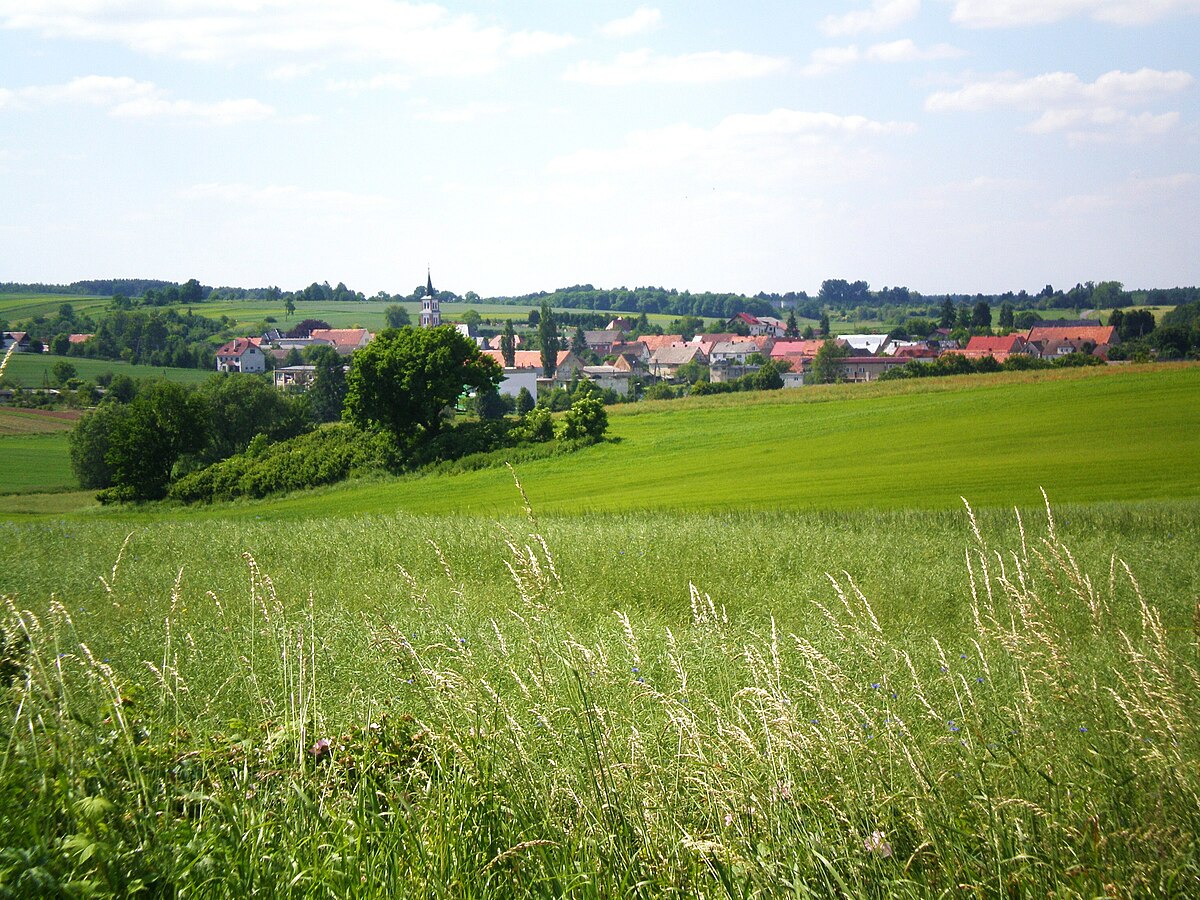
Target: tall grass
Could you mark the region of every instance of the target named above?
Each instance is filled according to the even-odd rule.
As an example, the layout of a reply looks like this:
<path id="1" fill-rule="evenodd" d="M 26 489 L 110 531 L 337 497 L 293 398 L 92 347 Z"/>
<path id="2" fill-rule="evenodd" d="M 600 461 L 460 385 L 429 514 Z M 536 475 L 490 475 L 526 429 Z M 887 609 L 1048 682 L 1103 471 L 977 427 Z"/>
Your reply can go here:
<path id="1" fill-rule="evenodd" d="M 805 592 L 806 616 L 760 607 L 726 608 L 738 595 L 727 583 L 716 597 L 696 572 L 676 615 L 647 604 L 590 602 L 579 561 L 566 562 L 536 517 L 501 523 L 487 566 L 509 586 L 480 602 L 464 548 L 431 531 L 423 567 L 390 563 L 397 602 L 326 611 L 313 594 L 284 598 L 255 555 L 243 555 L 241 580 L 198 593 L 179 569 L 166 581 L 154 655 L 122 670 L 93 651 L 66 606 L 55 598 L 40 616 L 9 600 L 4 625 L 3 676 L 8 684 L 0 742 L 1 897 L 76 894 L 492 896 L 1189 896 L 1200 890 L 1198 733 L 1200 625 L 1158 608 L 1120 557 L 1091 571 L 1067 542 L 1068 527 L 1047 507 L 1036 526 L 1018 512 L 1006 547 L 988 539 L 996 518 L 968 516 L 952 626 L 921 628 L 896 615 L 897 598 L 872 598 L 853 572 L 829 571 L 822 591 Z M 138 601 L 136 534 L 102 568 L 91 604 L 111 607 L 114 616 Z"/>

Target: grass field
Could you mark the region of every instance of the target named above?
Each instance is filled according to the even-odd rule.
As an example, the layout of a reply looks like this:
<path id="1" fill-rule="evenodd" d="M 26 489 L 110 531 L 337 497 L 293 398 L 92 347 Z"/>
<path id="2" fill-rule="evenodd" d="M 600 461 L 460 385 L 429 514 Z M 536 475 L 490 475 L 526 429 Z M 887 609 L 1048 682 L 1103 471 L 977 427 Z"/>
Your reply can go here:
<path id="1" fill-rule="evenodd" d="M 652 897 L 1193 897 L 1200 891 L 1200 484 L 1200 366 L 1157 366 L 843 386 L 610 408 L 614 443 L 518 468 L 531 508 L 507 471 L 358 483 L 281 500 L 188 509 L 76 510 L 81 494 L 5 496 L 0 524 L 0 674 L 10 685 L 0 702 L 0 892 L 17 896 Z M 5 441 L 65 439 L 50 434 L 1 437 Z"/>
<path id="2" fill-rule="evenodd" d="M 0 407 L 0 437 L 20 435 L 65 432 L 70 430 L 82 414 L 76 410 L 57 410 L 27 409 L 11 407 Z"/>
<path id="3" fill-rule="evenodd" d="M 78 484 L 70 465 L 65 430 L 53 433 L 0 434 L 0 494 L 30 493 L 65 490 Z"/>
<path id="4" fill-rule="evenodd" d="M 540 510 L 559 513 L 614 513 L 637 509 L 701 510 L 954 508 L 965 495 L 982 507 L 1035 502 L 1042 486 L 1062 503 L 1200 497 L 1194 473 L 1200 457 L 1200 366 L 1180 365 L 1017 373 L 867 385 L 845 385 L 609 407 L 612 442 L 571 455 L 520 465 L 531 499 Z M 506 470 L 492 469 L 467 473 L 369 480 L 267 500 L 201 508 L 196 515 L 283 518 L 404 510 L 415 513 L 492 515 L 512 513 L 518 504 Z M 74 484 L 63 443 L 43 446 L 46 473 L 31 480 L 45 489 L 67 490 Z M 106 510 L 103 515 L 139 519 L 173 515 L 169 508 Z M 0 467 L 19 481 L 29 456 L 16 464 L 0 442 Z M 37 512 L 27 499 L 16 508 L 0 500 L 0 515 Z"/>
<path id="5" fill-rule="evenodd" d="M 966 511 L 652 512 L 501 518 L 391 514 L 272 522 L 176 515 L 144 527 L 98 519 L 4 526 L 0 565 L 12 597 L 4 629 L 29 641 L 9 644 L 3 671 L 20 673 L 0 722 L 0 884 L 28 895 L 166 893 L 207 895 L 463 897 L 782 896 L 1193 896 L 1199 883 L 1200 778 L 1194 604 L 1200 584 L 1200 503 L 1193 501 L 1066 505 L 1049 521 L 1044 511 L 981 513 L 976 537 Z"/>
<path id="6" fill-rule="evenodd" d="M 56 362 L 64 360 L 74 366 L 80 378 L 93 382 L 101 374 L 124 374 L 136 379 L 163 379 L 188 384 L 199 384 L 214 374 L 209 369 L 188 369 L 134 365 L 124 361 L 103 360 L 78 357 L 64 357 L 42 353 L 16 353 L 11 356 L 5 372 L 6 379 L 30 388 L 41 387 L 44 382 L 49 383 L 51 369 Z"/>
<path id="7" fill-rule="evenodd" d="M 1036 502 L 1040 485 L 1063 503 L 1200 496 L 1200 482 L 1193 476 L 1200 461 L 1200 366 L 1157 367 L 1020 373 L 871 385 L 846 385 L 610 407 L 610 434 L 617 440 L 567 457 L 533 462 L 518 467 L 535 507 L 553 513 L 621 512 L 636 509 L 701 510 L 955 508 L 963 495 L 984 507 Z M 516 503 L 507 471 L 493 469 L 449 476 L 424 476 L 352 484 L 285 498 L 213 509 L 209 514 L 280 517 L 402 510 L 417 513 L 493 515 L 512 513 Z"/>

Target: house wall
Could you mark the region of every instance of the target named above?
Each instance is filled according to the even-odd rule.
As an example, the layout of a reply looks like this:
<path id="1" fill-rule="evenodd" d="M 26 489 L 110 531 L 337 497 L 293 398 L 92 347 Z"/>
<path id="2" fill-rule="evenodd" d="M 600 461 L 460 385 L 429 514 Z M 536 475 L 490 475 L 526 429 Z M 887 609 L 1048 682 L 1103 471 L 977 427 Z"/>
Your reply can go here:
<path id="1" fill-rule="evenodd" d="M 536 369 L 527 369 L 505 368 L 504 377 L 498 388 L 500 394 L 516 397 L 520 392 L 521 388 L 525 387 L 533 397 L 537 396 L 538 381 Z"/>

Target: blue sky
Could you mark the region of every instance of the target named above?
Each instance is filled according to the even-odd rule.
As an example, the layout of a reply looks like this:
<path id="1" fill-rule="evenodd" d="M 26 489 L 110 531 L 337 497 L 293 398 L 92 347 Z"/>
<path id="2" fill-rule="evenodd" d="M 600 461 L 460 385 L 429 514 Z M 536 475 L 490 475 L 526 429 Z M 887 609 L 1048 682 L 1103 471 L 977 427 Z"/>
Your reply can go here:
<path id="1" fill-rule="evenodd" d="M 468 0 L 438 4 L 367 0 L 0 0 L 0 280 L 62 282 L 94 277 L 198 278 L 206 284 L 294 288 L 325 279 L 365 291 L 411 292 L 431 265 L 438 287 L 492 296 L 583 283 L 739 292 L 815 290 L 826 277 L 927 291 L 995 292 L 1114 279 L 1131 288 L 1200 284 L 1200 90 L 1196 82 L 1200 0 L 826 0 L 822 2 L 654 3 Z"/>

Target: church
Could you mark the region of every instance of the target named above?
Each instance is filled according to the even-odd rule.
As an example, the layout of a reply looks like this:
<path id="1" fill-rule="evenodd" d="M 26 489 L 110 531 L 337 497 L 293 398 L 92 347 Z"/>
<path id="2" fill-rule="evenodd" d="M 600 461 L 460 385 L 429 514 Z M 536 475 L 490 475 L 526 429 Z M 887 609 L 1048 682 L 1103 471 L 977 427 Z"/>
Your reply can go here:
<path id="1" fill-rule="evenodd" d="M 431 275 L 427 269 L 427 284 L 425 292 L 421 300 L 421 309 L 419 321 L 420 327 L 426 328 L 441 326 L 440 304 L 432 284 Z"/>

